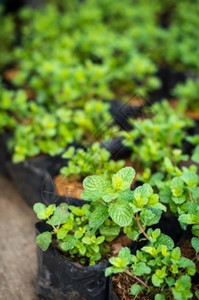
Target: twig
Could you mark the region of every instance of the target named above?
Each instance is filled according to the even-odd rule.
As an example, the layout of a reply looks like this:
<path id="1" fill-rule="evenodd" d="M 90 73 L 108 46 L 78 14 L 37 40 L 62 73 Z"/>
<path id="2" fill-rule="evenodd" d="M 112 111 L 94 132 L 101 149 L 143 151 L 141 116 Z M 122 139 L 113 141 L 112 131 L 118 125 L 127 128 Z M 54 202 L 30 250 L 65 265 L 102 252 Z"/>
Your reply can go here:
<path id="1" fill-rule="evenodd" d="M 133 278 L 137 281 L 139 282 L 148 289 L 150 289 L 148 285 L 138 277 L 137 276 L 132 274 L 132 273 L 127 270 L 123 271 L 128 275 Z"/>
<path id="2" fill-rule="evenodd" d="M 150 241 L 150 238 L 149 237 L 144 230 L 140 223 L 138 213 L 136 213 L 136 218 L 137 224 L 142 233 L 146 238 L 146 239 Z"/>

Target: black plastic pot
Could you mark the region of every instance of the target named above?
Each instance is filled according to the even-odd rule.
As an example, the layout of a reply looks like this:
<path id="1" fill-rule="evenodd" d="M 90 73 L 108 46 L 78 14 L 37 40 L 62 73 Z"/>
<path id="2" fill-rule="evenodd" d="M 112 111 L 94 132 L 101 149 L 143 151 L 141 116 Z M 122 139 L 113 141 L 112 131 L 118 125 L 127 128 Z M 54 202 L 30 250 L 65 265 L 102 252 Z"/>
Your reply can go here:
<path id="1" fill-rule="evenodd" d="M 131 104 L 129 103 L 131 102 L 123 102 L 119 100 L 111 100 L 113 101 L 108 101 L 110 104 L 110 112 L 113 118 L 112 122 L 116 124 L 123 130 L 129 131 L 128 130 L 132 129 L 132 124 L 131 126 L 128 120 L 130 118 L 138 119 L 137 118 L 142 116 L 143 114 L 143 110 L 144 106 L 135 106 Z"/>
<path id="2" fill-rule="evenodd" d="M 80 199 L 69 197 L 61 197 L 57 195 L 53 177 L 59 174 L 61 167 L 66 166 L 67 164 L 67 159 L 64 159 L 59 155 L 52 157 L 47 155 L 25 161 L 21 163 L 6 162 L 6 168 L 8 171 L 16 186 L 20 192 L 26 203 L 32 207 L 36 202 L 42 202 L 47 205 L 54 203 L 62 199 L 67 198 L 67 201 L 76 200 L 77 204 Z M 102 143 L 101 146 L 106 148 L 111 154 L 113 159 L 119 159 L 127 157 L 129 154 L 129 149 L 122 145 L 121 139 L 116 139 L 106 143 Z"/>
<path id="3" fill-rule="evenodd" d="M 155 228 L 159 228 L 161 231 L 163 233 L 171 237 L 176 245 L 178 243 L 182 238 L 183 237 L 185 232 L 181 227 L 179 223 L 178 218 L 174 216 L 171 214 L 163 212 L 160 220 L 159 223 L 152 226 L 151 227 L 155 229 Z"/>
<path id="4" fill-rule="evenodd" d="M 187 76 L 185 73 L 181 72 L 177 72 L 172 70 L 168 67 L 160 67 L 156 75 L 160 80 L 161 80 L 162 84 L 161 88 L 150 93 L 148 99 L 149 99 L 148 102 L 152 104 L 153 103 L 157 101 L 161 101 L 164 98 L 171 98 L 172 96 L 172 90 L 176 85 L 176 84 L 185 82 Z"/>
<path id="5" fill-rule="evenodd" d="M 48 205 L 49 204 L 54 202 L 56 197 L 55 194 L 55 186 L 52 177 L 58 174 L 61 167 L 66 164 L 66 160 L 62 159 L 61 156 L 49 157 L 51 156 L 44 156 L 27 161 L 20 163 L 15 164 L 11 162 L 7 162 L 7 168 L 15 184 L 19 190 L 22 196 L 28 205 L 32 206 L 35 202 L 42 202 Z"/>
<path id="6" fill-rule="evenodd" d="M 41 249 L 37 248 L 38 264 L 38 287 L 37 291 L 41 298 L 41 299 L 56 300 L 117 300 L 118 298 L 112 293 L 112 287 L 111 278 L 104 275 L 105 270 L 108 265 L 107 261 L 92 266 L 84 267 L 79 266 L 65 258 L 58 250 L 51 246 L 48 250 L 44 252 Z M 36 224 L 36 233 L 38 234 L 50 229 L 43 221 Z"/>
<path id="7" fill-rule="evenodd" d="M 10 133 L 0 134 L 0 173 L 7 177 L 10 177 L 7 167 L 7 165 L 6 163 L 9 158 L 9 152 L 7 146 L 7 141 L 9 138 L 11 134 Z"/>
<path id="8" fill-rule="evenodd" d="M 122 138 L 116 138 L 112 140 L 107 142 L 103 142 L 102 141 L 101 146 L 107 149 L 111 154 L 111 158 L 115 160 L 124 159 L 129 158 L 132 152 L 132 150 L 128 147 L 123 145 L 122 140 Z"/>

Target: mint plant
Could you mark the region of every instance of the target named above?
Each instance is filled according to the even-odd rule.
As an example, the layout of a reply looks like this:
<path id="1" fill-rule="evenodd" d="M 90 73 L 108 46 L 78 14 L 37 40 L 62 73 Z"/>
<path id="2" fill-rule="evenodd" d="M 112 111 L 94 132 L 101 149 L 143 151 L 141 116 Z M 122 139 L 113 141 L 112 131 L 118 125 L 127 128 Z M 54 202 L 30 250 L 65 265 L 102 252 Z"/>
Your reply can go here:
<path id="1" fill-rule="evenodd" d="M 191 127 L 193 124 L 192 120 L 185 116 L 183 112 L 177 112 L 177 110 L 172 109 L 166 101 L 161 102 L 163 103 L 157 103 L 152 106 L 151 110 L 153 115 L 149 118 L 134 120 L 131 119 L 130 121 L 134 128 L 129 132 L 122 132 L 121 134 L 123 138 L 123 143 L 132 149 L 132 153 L 131 160 L 137 164 L 139 164 L 141 168 L 151 168 L 153 172 L 157 171 L 161 169 L 162 162 L 165 157 L 172 159 L 173 153 L 182 146 L 182 142 L 186 135 L 185 129 Z"/>
<path id="2" fill-rule="evenodd" d="M 181 149 L 173 149 L 175 150 L 171 151 L 172 156 L 170 158 L 167 156 L 163 159 L 160 167 L 158 171 L 156 172 L 152 172 L 151 168 L 146 168 L 144 169 L 142 174 L 138 174 L 138 180 L 151 184 L 152 186 L 157 185 L 159 188 L 159 185 L 163 186 L 164 185 L 168 185 L 173 177 L 182 175 L 182 171 L 180 165 L 181 164 L 185 163 L 188 161 L 189 157 L 188 155 L 183 154 Z M 188 168 L 191 172 L 192 169 L 194 171 L 196 168 L 196 166 L 192 165 Z M 183 167 L 184 171 L 185 167 Z"/>
<path id="3" fill-rule="evenodd" d="M 36 241 L 39 247 L 44 251 L 46 251 L 51 243 L 54 236 L 56 237 L 57 246 L 62 252 L 67 253 L 70 258 L 79 257 L 82 264 L 88 263 L 92 265 L 93 264 L 100 260 L 101 256 L 106 254 L 110 249 L 107 244 L 105 240 L 105 236 L 98 234 L 91 233 L 90 227 L 88 223 L 89 216 L 91 215 L 90 207 L 86 204 L 81 207 L 69 206 L 65 203 L 63 203 L 56 207 L 54 204 L 47 207 L 41 203 L 36 203 L 34 206 L 34 210 L 37 214 L 38 218 L 42 220 L 46 220 L 46 223 L 52 226 L 52 231 L 47 231 L 42 233 L 37 236 Z"/>
<path id="4" fill-rule="evenodd" d="M 185 169 L 180 176 L 174 177 L 170 182 L 168 186 L 163 188 L 160 193 L 160 196 L 161 202 L 166 203 L 168 204 L 171 211 L 173 213 L 179 216 L 189 211 L 189 210 L 193 210 L 197 208 L 198 204 L 199 196 L 199 177 L 194 171 L 190 171 Z M 179 219 L 181 222 L 181 217 Z"/>
<path id="5" fill-rule="evenodd" d="M 131 2 L 125 0 L 125 9 L 113 1 L 98 3 L 87 0 L 82 6 L 77 1 L 70 5 L 61 4 L 57 6 L 53 3 L 49 4 L 37 11 L 26 8 L 20 11 L 19 16 L 21 27 L 21 44 L 14 49 L 14 55 L 19 71 L 14 81 L 16 85 L 23 87 L 24 85 L 34 90 L 37 101 L 51 107 L 56 103 L 66 103 L 71 107 L 76 107 L 90 99 L 112 98 L 123 95 L 127 100 L 131 94 L 139 93 L 144 97 L 151 91 L 160 87 L 160 80 L 156 77 L 157 67 L 153 60 L 146 53 L 158 52 L 154 42 L 161 39 L 161 29 L 156 27 L 157 23 L 155 15 L 156 9 L 155 4 L 146 10 L 143 4 L 133 3 L 137 7 L 132 7 Z M 138 20 L 142 22 L 144 38 L 140 38 L 140 28 Z M 131 30 L 131 24 L 135 24 Z M 95 32 L 92 31 L 95 25 Z M 50 24 L 54 24 L 53 29 Z"/>
<path id="6" fill-rule="evenodd" d="M 199 163 L 199 134 L 195 134 L 194 136 L 189 136 L 188 135 L 187 140 L 195 146 L 192 151 L 192 154 L 191 158 L 193 162 L 198 163 Z"/>
<path id="7" fill-rule="evenodd" d="M 83 182 L 84 190 L 82 194 L 82 198 L 91 202 L 80 207 L 68 206 L 65 202 L 56 207 L 54 204 L 47 207 L 41 203 L 34 204 L 34 209 L 39 219 L 46 221 L 46 223 L 52 226 L 52 230 L 38 235 L 37 239 L 37 243 L 44 251 L 47 250 L 54 236 L 59 248 L 70 257 L 79 257 L 82 262 L 93 264 L 110 251 L 108 243 L 124 232 L 132 239 L 137 239 L 141 233 L 150 240 L 144 229 L 148 226 L 155 224 L 159 221 L 164 206 L 159 203 L 157 195 L 153 193 L 152 189 L 148 184 L 138 188 L 134 191 L 130 191 L 130 187 L 135 175 L 134 169 L 130 167 L 125 167 L 112 176 L 112 181 L 105 176 L 94 175 L 86 177 Z"/>
<path id="8" fill-rule="evenodd" d="M 96 175 L 88 176 L 83 182 L 84 190 L 82 194 L 83 199 L 91 201 L 91 205 L 96 205 L 95 202 L 99 201 L 107 215 L 119 226 L 124 227 L 124 231 L 128 237 L 134 240 L 138 238 L 141 233 L 148 239 L 145 230 L 146 227 L 158 223 L 161 216 L 162 211 L 166 209 L 159 201 L 158 195 L 155 193 L 149 184 L 145 184 L 137 188 L 133 192 L 130 188 L 135 176 L 135 172 L 133 168 L 129 167 L 125 167 L 112 176 L 112 180 L 105 178 L 107 177 Z M 96 209 L 96 223 L 100 222 L 100 214 L 98 217 L 98 209 Z M 102 222 L 105 215 L 103 213 Z"/>
<path id="9" fill-rule="evenodd" d="M 29 114 L 29 107 L 26 94 L 23 90 L 19 90 L 16 92 L 11 91 L 7 90 L 1 85 L 0 88 L 0 131 L 1 133 L 6 131 L 13 130 L 19 124 L 24 122 L 25 118 L 27 118 Z"/>
<path id="10" fill-rule="evenodd" d="M 1 2 L 0 9 L 1 26 L 0 33 L 0 40 L 3 41 L 0 46 L 0 69 L 2 69 L 5 65 L 13 60 L 13 56 L 12 51 L 15 40 L 15 28 L 14 17 L 12 14 L 8 14 L 4 15 L 3 12 L 3 7 Z"/>
<path id="11" fill-rule="evenodd" d="M 74 123 L 75 123 L 77 127 L 81 130 L 82 134 L 82 143 L 86 146 L 96 141 L 106 141 L 118 136 L 119 127 L 113 124 L 113 118 L 109 111 L 110 107 L 110 103 L 104 101 L 100 101 L 95 99 L 91 99 L 93 100 L 87 102 L 81 109 L 76 109 L 73 114 Z"/>
<path id="12" fill-rule="evenodd" d="M 172 66 L 174 70 L 181 71 L 192 71 L 197 72 L 198 68 L 198 63 L 196 54 L 198 50 L 196 41 L 198 38 L 198 32 L 196 29 L 198 25 L 198 20 L 197 16 L 198 12 L 198 6 L 196 2 L 189 9 L 189 3 L 185 1 L 180 1 L 182 2 L 177 3 L 176 8 L 173 15 L 171 20 L 171 24 L 169 28 L 169 33 L 167 37 L 167 43 L 166 60 L 170 66 Z"/>
<path id="13" fill-rule="evenodd" d="M 180 99 L 181 103 L 185 108 L 190 110 L 196 113 L 199 112 L 198 101 L 199 84 L 199 80 L 187 79 L 185 83 L 183 84 L 178 84 L 175 88 L 173 92 L 173 93 L 176 97 Z"/>
<path id="14" fill-rule="evenodd" d="M 91 175 L 95 175 L 93 174 L 100 175 L 105 174 L 110 177 L 112 175 L 124 166 L 124 160 L 115 161 L 111 159 L 111 154 L 106 148 L 102 148 L 98 142 L 96 142 L 85 150 L 80 148 L 79 147 L 76 151 L 74 147 L 70 147 L 61 157 L 69 159 L 67 166 L 60 169 L 60 173 L 65 176 L 75 178 L 79 181 L 83 180 L 86 176 Z"/>
<path id="15" fill-rule="evenodd" d="M 159 229 L 153 230 L 155 231 L 149 230 L 148 234 L 150 237 L 150 242 L 140 250 L 137 250 L 136 254 L 134 255 L 130 253 L 130 249 L 125 247 L 120 251 L 117 257 L 111 257 L 109 260 L 112 265 L 106 269 L 106 276 L 123 272 L 129 276 L 134 280 L 134 284 L 131 286 L 130 293 L 131 295 L 138 296 L 141 291 L 144 291 L 146 296 L 147 295 L 157 300 L 163 300 L 173 296 L 176 300 L 186 299 L 190 299 L 193 295 L 191 291 L 191 277 L 196 273 L 196 267 L 193 261 L 181 256 L 181 252 L 179 247 L 174 248 L 174 243 L 168 236 L 162 235 Z"/>
<path id="16" fill-rule="evenodd" d="M 42 105 L 34 102 L 35 101 L 28 101 L 24 91 L 19 91 L 15 96 L 15 101 L 12 101 L 11 94 L 8 93 L 2 94 L 2 104 L 0 104 L 0 114 L 2 106 L 2 127 L 13 127 L 17 125 L 12 139 L 9 142 L 9 146 L 13 159 L 15 163 L 23 161 L 28 158 L 43 154 L 48 154 L 52 156 L 63 153 L 68 145 L 75 143 L 80 143 L 86 147 L 95 141 L 110 139 L 116 136 L 118 130 L 117 126 L 111 126 L 112 119 L 109 110 L 109 104 L 104 102 L 98 102 L 94 100 L 86 104 L 84 108 L 76 110 L 72 110 L 71 108 L 67 108 L 63 105 L 58 106 L 53 113 Z M 9 122 L 13 122 L 14 123 L 9 125 Z M 104 126 L 101 128 L 101 123 Z M 20 117 L 22 120 L 20 123 Z"/>
<path id="17" fill-rule="evenodd" d="M 20 162 L 28 158 L 41 154 L 48 154 L 53 156 L 57 154 L 61 154 L 65 149 L 67 145 L 79 140 L 81 136 L 81 132 L 75 125 L 73 121 L 72 112 L 69 110 L 60 108 L 56 110 L 54 114 L 47 112 L 42 106 L 38 106 L 34 103 L 31 107 L 31 112 L 27 121 L 25 124 L 19 124 L 16 129 L 13 137 L 9 142 L 9 146 L 10 150 L 13 154 L 12 158 L 14 163 Z"/>

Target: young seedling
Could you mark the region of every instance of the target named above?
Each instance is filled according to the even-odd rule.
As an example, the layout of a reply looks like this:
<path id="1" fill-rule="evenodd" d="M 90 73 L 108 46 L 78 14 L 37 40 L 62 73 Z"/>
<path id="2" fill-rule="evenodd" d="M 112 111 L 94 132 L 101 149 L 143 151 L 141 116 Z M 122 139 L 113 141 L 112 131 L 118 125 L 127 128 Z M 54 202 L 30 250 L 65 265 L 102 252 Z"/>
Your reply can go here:
<path id="1" fill-rule="evenodd" d="M 81 182 L 86 176 L 95 174 L 100 175 L 104 174 L 104 175 L 109 177 L 121 169 L 124 165 L 124 161 L 122 160 L 117 161 L 111 160 L 111 154 L 106 148 L 102 148 L 98 142 L 96 142 L 85 150 L 78 148 L 76 151 L 74 147 L 70 147 L 61 157 L 69 159 L 67 166 L 60 169 L 61 174 L 70 178 L 74 178 Z"/>
<path id="2" fill-rule="evenodd" d="M 145 227 L 158 223 L 162 212 L 165 208 L 158 200 L 158 196 L 154 194 L 152 188 L 147 184 L 137 188 L 135 191 L 131 191 L 130 187 L 135 176 L 135 170 L 129 166 L 120 170 L 112 176 L 112 181 L 105 176 L 94 175 L 84 178 L 83 185 L 85 190 L 82 194 L 83 199 L 91 202 L 80 207 L 68 206 L 65 202 L 56 207 L 54 204 L 47 207 L 44 204 L 38 203 L 34 205 L 34 209 L 39 219 L 46 221 L 46 223 L 52 226 L 52 230 L 38 235 L 37 239 L 37 243 L 44 251 L 47 250 L 54 236 L 60 249 L 65 252 L 70 257 L 79 257 L 82 262 L 89 262 L 91 265 L 95 263 L 108 252 L 110 253 L 110 248 L 108 243 L 124 232 L 132 239 L 137 239 L 141 233 L 146 239 L 151 240 L 145 231 Z"/>
<path id="3" fill-rule="evenodd" d="M 140 292 L 144 291 L 150 298 L 154 297 L 155 300 L 163 300 L 173 296 L 175 300 L 190 299 L 193 295 L 191 291 L 191 277 L 196 273 L 196 265 L 190 260 L 181 256 L 181 252 L 179 247 L 174 248 L 174 244 L 171 238 L 161 233 L 159 229 L 153 230 L 149 229 L 147 233 L 150 238 L 149 243 L 140 250 L 137 250 L 135 255 L 131 254 L 130 249 L 125 247 L 120 251 L 117 257 L 110 258 L 109 260 L 112 265 L 106 269 L 106 276 L 113 274 L 124 273 L 131 277 L 135 283 L 130 287 L 130 295 L 138 296 Z"/>
<path id="4" fill-rule="evenodd" d="M 185 129 L 192 126 L 193 124 L 192 120 L 188 118 L 181 112 L 177 113 L 177 111 L 171 108 L 167 102 L 163 101 L 162 103 L 158 103 L 153 105 L 151 109 L 154 115 L 149 118 L 134 120 L 129 121 L 133 124 L 133 129 L 129 132 L 122 132 L 124 146 L 125 145 L 132 149 L 132 153 L 131 160 L 139 163 L 141 168 L 151 168 L 154 173 L 161 170 L 162 163 L 165 157 L 167 157 L 172 160 L 174 151 L 182 147 L 182 142 L 186 135 Z"/>

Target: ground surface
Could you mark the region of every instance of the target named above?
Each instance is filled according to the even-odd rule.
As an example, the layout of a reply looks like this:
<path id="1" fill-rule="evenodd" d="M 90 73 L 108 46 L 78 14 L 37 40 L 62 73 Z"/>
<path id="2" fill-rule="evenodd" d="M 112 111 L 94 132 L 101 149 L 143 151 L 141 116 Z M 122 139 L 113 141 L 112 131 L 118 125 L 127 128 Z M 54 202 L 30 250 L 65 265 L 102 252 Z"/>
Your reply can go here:
<path id="1" fill-rule="evenodd" d="M 37 300 L 36 291 L 37 263 L 36 256 L 35 237 L 34 226 L 36 218 L 31 208 L 27 206 L 12 183 L 12 182 L 6 179 L 0 175 L 0 300 Z"/>

